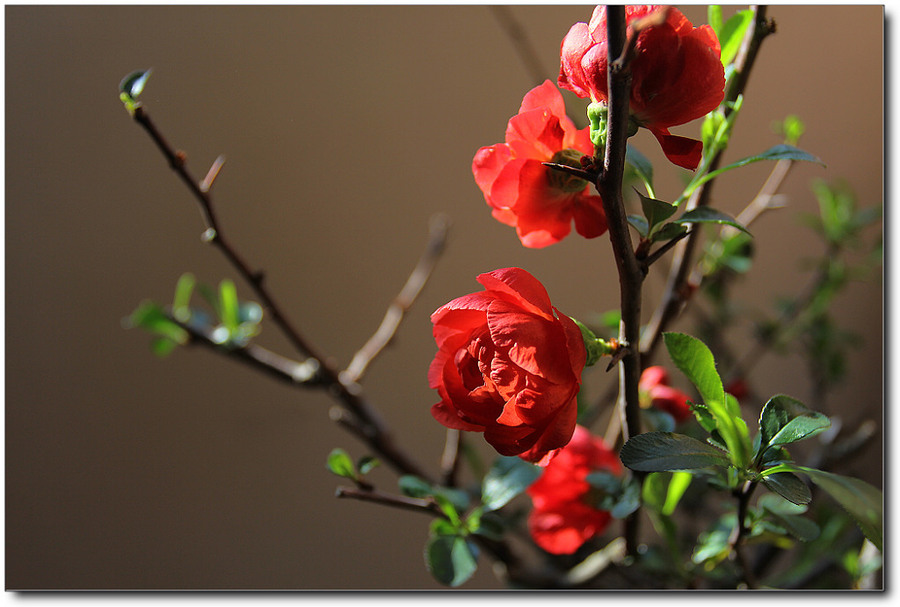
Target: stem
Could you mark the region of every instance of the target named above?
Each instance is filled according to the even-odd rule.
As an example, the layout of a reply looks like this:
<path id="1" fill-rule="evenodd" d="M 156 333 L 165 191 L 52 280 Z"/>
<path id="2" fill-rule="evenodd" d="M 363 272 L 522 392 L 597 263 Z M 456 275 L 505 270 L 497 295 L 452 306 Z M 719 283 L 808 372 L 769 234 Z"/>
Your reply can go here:
<path id="1" fill-rule="evenodd" d="M 732 548 L 742 572 L 744 583 L 751 589 L 756 588 L 757 584 L 753 570 L 747 558 L 744 548 L 744 541 L 750 530 L 746 523 L 747 509 L 749 505 L 749 500 L 758 483 L 747 481 L 744 485 L 741 490 L 736 492 L 736 496 L 738 500 L 737 526 L 734 541 L 733 539 Z"/>
<path id="2" fill-rule="evenodd" d="M 325 385 L 332 396 L 357 418 L 361 427 L 361 436 L 375 451 L 400 472 L 415 475 L 428 480 L 428 476 L 417 463 L 399 449 L 393 440 L 386 426 L 375 411 L 363 397 L 360 386 L 354 382 L 343 382 L 336 368 L 310 344 L 303 337 L 288 319 L 264 283 L 262 271 L 253 271 L 225 237 L 218 222 L 206 179 L 202 184 L 196 181 L 187 169 L 185 153 L 175 151 L 165 139 L 142 106 L 134 110 L 134 120 L 143 127 L 169 162 L 171 167 L 187 186 L 199 203 L 210 235 L 208 241 L 217 247 L 251 287 L 271 317 L 295 348 L 303 355 L 317 361 L 319 366 L 317 381 Z"/>
<path id="3" fill-rule="evenodd" d="M 640 348 L 646 363 L 650 360 L 660 340 L 663 331 L 678 315 L 694 289 L 687 283 L 693 252 L 699 241 L 701 230 L 693 230 L 688 238 L 680 242 L 673 252 L 672 262 L 664 295 L 644 333 L 644 337 Z M 775 31 L 774 23 L 766 20 L 766 6 L 754 6 L 754 26 L 749 28 L 734 63 L 735 69 L 730 80 L 726 85 L 727 89 L 721 107 L 726 119 L 731 116 L 732 111 L 728 106 L 740 97 L 745 89 L 762 40 Z M 686 211 L 708 204 L 714 179 L 697 187 L 690 196 L 685 207 Z M 718 169 L 725 148 L 719 148 L 706 167 L 706 173 Z"/>
<path id="4" fill-rule="evenodd" d="M 432 218 L 429 240 L 425 250 L 401 291 L 394 299 L 386 312 L 381 324 L 375 333 L 355 355 L 345 371 L 341 372 L 341 381 L 353 383 L 359 381 L 371 362 L 391 341 L 405 315 L 416 299 L 428 280 L 446 244 L 449 220 L 446 216 L 439 215 Z"/>
<path id="5" fill-rule="evenodd" d="M 608 131 L 602 172 L 595 185 L 602 198 L 619 278 L 621 315 L 619 339 L 628 350 L 621 360 L 619 368 L 619 398 L 618 407 L 622 421 L 623 440 L 640 433 L 640 411 L 638 385 L 641 370 L 638 346 L 640 338 L 641 288 L 645 273 L 634 253 L 625 210 L 622 189 L 625 162 L 631 79 L 629 65 L 622 56 L 626 41 L 626 26 L 624 6 L 611 6 L 607 7 L 607 26 L 608 52 L 610 57 L 620 57 L 608 64 L 609 115 Z M 638 520 L 636 511 L 625 520 L 625 536 L 628 555 L 637 556 L 637 534 Z"/>

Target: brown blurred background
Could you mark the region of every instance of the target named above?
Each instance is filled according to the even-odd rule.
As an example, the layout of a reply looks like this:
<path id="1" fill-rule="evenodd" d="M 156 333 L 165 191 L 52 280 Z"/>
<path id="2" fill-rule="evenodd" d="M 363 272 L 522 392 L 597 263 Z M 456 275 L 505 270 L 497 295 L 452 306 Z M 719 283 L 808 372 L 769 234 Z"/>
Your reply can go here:
<path id="1" fill-rule="evenodd" d="M 419 515 L 332 497 L 339 480 L 323 467 L 327 453 L 338 445 L 359 458 L 367 449 L 327 418 L 331 401 L 320 393 L 297 391 L 204 350 L 182 350 L 161 361 L 150 354 L 147 336 L 120 323 L 145 297 L 168 303 L 178 277 L 187 270 L 209 285 L 235 275 L 218 252 L 199 241 L 203 226 L 194 201 L 117 98 L 117 84 L 132 69 L 154 68 L 141 101 L 199 178 L 220 152 L 228 159 L 214 190 L 223 227 L 253 266 L 266 269 L 269 285 L 309 339 L 344 365 L 377 326 L 425 244 L 429 216 L 445 211 L 454 223 L 449 248 L 391 348 L 374 363 L 364 385 L 405 447 L 436 471 L 445 432 L 428 413 L 436 398 L 424 378 L 435 349 L 428 314 L 447 300 L 480 289 L 474 276 L 502 266 L 523 266 L 544 282 L 557 308 L 580 318 L 617 307 L 616 281 L 608 240 L 573 237 L 545 250 L 525 250 L 511 229 L 493 220 L 469 172 L 476 149 L 502 140 L 506 122 L 534 82 L 492 9 L 481 6 L 225 7 L 7 6 L 6 29 L 6 587 L 12 589 L 295 589 L 436 588 L 421 560 L 429 520 Z M 810 276 L 802 262 L 821 253 L 821 244 L 797 217 L 817 208 L 808 186 L 813 178 L 847 179 L 864 207 L 882 203 L 883 17 L 880 6 L 771 7 L 779 31 L 763 44 L 726 160 L 736 160 L 781 142 L 769 125 L 795 112 L 808 126 L 800 145 L 828 164 L 798 166 L 783 187 L 790 207 L 764 216 L 753 228 L 758 253 L 753 270 L 734 290 L 748 310 L 771 310 L 775 297 L 799 293 Z M 856 282 L 835 303 L 834 314 L 866 341 L 850 358 L 848 380 L 827 404 L 848 422 L 882 415 L 882 285 Z M 573 22 L 589 20 L 590 6 L 510 8 L 537 52 L 548 77 L 556 78 L 559 43 Z M 749 377 L 762 396 L 784 391 L 804 401 L 811 391 L 801 359 L 769 354 Z M 719 180 L 712 205 L 736 215 L 756 192 L 772 166 L 762 162 Z M 641 132 L 633 143 L 655 162 L 659 197 L 676 197 L 681 171 L 663 162 L 654 139 Z M 881 485 L 882 449 L 880 437 L 850 469 Z M 468 588 L 500 587 L 484 562 Z M 291 354 L 272 326 L 265 326 L 260 343 Z M 378 468 L 371 480 L 388 491 L 396 487 L 393 472 Z M 661 292 L 662 274 L 649 278 L 647 303 Z M 695 23 L 706 21 L 704 6 L 683 9 Z M 584 103 L 567 94 L 571 115 L 580 115 Z M 610 378 L 594 368 L 591 383 L 602 388 Z M 696 124 L 674 129 L 683 135 L 700 135 Z"/>

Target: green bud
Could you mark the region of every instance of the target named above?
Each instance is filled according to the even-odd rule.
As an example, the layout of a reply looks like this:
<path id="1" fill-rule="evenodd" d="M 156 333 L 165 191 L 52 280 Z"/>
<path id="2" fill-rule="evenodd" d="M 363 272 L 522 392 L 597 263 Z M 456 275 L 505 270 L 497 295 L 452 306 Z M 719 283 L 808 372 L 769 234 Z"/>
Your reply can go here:
<path id="1" fill-rule="evenodd" d="M 587 111 L 588 118 L 590 122 L 590 137 L 595 146 L 599 150 L 605 150 L 607 134 L 608 114 L 608 108 L 604 102 L 593 102 L 588 106 Z"/>

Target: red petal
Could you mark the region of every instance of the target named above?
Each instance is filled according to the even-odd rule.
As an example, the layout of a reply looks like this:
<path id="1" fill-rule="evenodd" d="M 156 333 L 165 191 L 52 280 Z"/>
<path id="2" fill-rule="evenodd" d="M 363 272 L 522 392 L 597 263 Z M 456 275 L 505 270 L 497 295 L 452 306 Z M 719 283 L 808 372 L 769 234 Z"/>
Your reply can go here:
<path id="1" fill-rule="evenodd" d="M 702 157 L 703 146 L 701 141 L 670 134 L 667 129 L 650 128 L 650 130 L 659 142 L 665 155 L 673 164 L 691 170 L 695 170 L 699 164 Z"/>
<path id="2" fill-rule="evenodd" d="M 520 268 L 506 268 L 479 275 L 476 280 L 488 290 L 497 291 L 511 295 L 513 300 L 521 302 L 525 308 L 549 318 L 552 318 L 552 306 L 545 287 L 536 278 L 526 271 Z"/>

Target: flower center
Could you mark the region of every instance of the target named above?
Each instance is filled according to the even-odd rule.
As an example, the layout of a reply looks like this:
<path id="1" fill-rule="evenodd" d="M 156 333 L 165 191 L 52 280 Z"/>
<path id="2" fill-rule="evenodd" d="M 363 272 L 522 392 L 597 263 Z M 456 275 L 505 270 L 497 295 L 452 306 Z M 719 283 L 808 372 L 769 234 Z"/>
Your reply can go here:
<path id="1" fill-rule="evenodd" d="M 562 171 L 554 169 L 549 169 L 549 178 L 551 186 L 556 189 L 561 190 L 567 193 L 574 193 L 583 191 L 588 184 L 586 180 Z M 582 168 L 581 159 L 585 155 L 581 152 L 572 148 L 568 148 L 558 152 L 551 158 L 550 162 L 564 165 L 580 169 Z"/>

